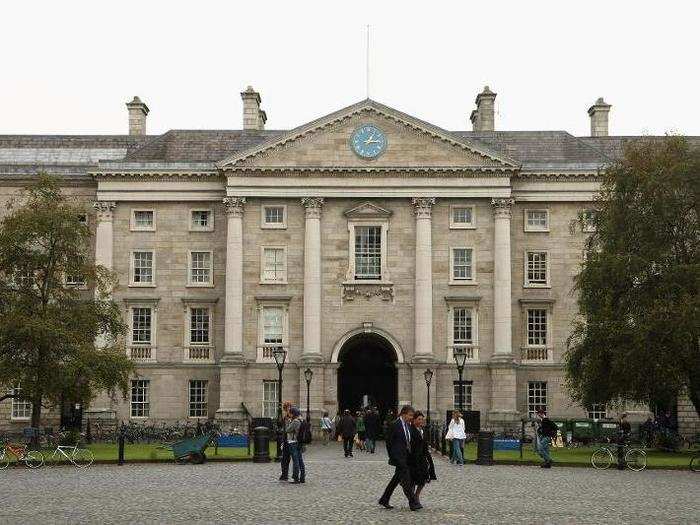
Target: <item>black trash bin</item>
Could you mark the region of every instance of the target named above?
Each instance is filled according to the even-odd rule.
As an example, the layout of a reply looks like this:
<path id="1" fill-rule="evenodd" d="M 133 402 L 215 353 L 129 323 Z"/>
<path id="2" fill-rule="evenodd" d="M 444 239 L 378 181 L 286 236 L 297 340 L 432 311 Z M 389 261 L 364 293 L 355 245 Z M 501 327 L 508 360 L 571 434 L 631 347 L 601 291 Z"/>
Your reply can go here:
<path id="1" fill-rule="evenodd" d="M 269 446 L 270 438 L 269 429 L 263 426 L 254 427 L 254 449 L 253 462 L 258 463 L 263 463 L 270 462 L 271 460 L 269 452 Z"/>
<path id="2" fill-rule="evenodd" d="M 475 463 L 478 465 L 494 465 L 493 452 L 493 448 L 494 432 L 480 431 L 477 440 L 477 457 Z"/>

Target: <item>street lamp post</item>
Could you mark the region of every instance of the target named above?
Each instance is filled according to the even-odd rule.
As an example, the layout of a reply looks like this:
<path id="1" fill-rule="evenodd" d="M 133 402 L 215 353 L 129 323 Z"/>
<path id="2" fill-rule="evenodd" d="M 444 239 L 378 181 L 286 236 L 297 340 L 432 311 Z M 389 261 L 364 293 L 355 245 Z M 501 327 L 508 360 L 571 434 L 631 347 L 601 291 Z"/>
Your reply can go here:
<path id="1" fill-rule="evenodd" d="M 433 376 L 434 372 L 429 368 L 424 371 L 424 379 L 426 384 L 427 394 L 427 425 L 430 429 L 430 386 Z"/>
<path id="2" fill-rule="evenodd" d="M 277 436 L 277 445 L 276 460 L 281 461 L 282 452 L 283 428 L 282 405 L 283 401 L 282 392 L 283 374 L 282 374 L 287 355 L 286 350 L 282 347 L 275 347 L 272 353 L 278 370 L 278 393 Z"/>
<path id="3" fill-rule="evenodd" d="M 463 388 L 463 375 L 464 367 L 466 362 L 467 356 L 466 350 L 460 347 L 454 349 L 453 354 L 454 359 L 457 366 L 458 372 L 458 386 L 459 390 L 458 403 L 458 408 L 461 414 L 463 412 L 464 395 Z"/>
<path id="4" fill-rule="evenodd" d="M 313 371 L 308 367 L 304 372 L 305 379 L 307 388 L 307 411 L 306 417 L 307 421 L 310 421 L 310 386 L 313 376 Z"/>

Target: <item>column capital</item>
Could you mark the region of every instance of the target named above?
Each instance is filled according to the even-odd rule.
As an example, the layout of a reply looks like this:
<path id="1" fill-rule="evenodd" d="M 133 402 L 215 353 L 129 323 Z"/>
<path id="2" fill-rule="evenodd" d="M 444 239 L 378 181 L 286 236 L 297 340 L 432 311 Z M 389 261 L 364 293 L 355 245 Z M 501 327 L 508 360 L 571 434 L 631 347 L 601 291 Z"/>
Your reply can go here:
<path id="1" fill-rule="evenodd" d="M 225 209 L 226 214 L 233 217 L 242 217 L 244 212 L 244 205 L 246 201 L 246 197 L 223 197 L 223 202 Z"/>
<path id="2" fill-rule="evenodd" d="M 322 207 L 324 203 L 324 198 L 320 197 L 305 197 L 300 200 L 302 205 L 305 209 L 305 214 L 306 218 L 320 218 L 321 214 Z"/>
<path id="3" fill-rule="evenodd" d="M 414 207 L 414 211 L 417 218 L 431 218 L 432 206 L 436 203 L 436 198 L 432 197 L 413 197 L 411 201 Z"/>
<path id="4" fill-rule="evenodd" d="M 497 218 L 511 218 L 511 209 L 516 199 L 510 198 L 494 198 L 490 201 L 494 211 L 494 216 Z"/>
<path id="5" fill-rule="evenodd" d="M 113 217 L 113 211 L 116 207 L 117 203 L 114 201 L 97 201 L 93 203 L 93 207 L 97 213 L 97 218 L 98 222 L 108 221 L 112 221 Z"/>

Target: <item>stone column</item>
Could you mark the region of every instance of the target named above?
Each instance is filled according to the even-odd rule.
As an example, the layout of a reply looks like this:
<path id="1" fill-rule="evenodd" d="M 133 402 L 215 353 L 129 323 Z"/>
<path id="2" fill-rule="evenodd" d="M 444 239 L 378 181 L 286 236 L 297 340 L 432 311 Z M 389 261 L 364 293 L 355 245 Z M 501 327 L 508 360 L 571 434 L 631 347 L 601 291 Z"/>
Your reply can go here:
<path id="1" fill-rule="evenodd" d="M 492 204 L 494 211 L 494 338 L 494 354 L 498 356 L 512 356 L 512 341 L 511 326 L 512 322 L 511 305 L 511 258 L 510 239 L 511 209 L 514 199 L 492 199 Z"/>
<path id="2" fill-rule="evenodd" d="M 304 271 L 303 328 L 303 341 L 302 362 L 322 362 L 321 349 L 321 294 L 322 290 L 321 273 L 321 212 L 324 199 L 317 197 L 307 197 L 300 200 L 305 209 Z"/>
<path id="3" fill-rule="evenodd" d="M 415 209 L 416 219 L 415 278 L 415 346 L 413 362 L 433 362 L 432 336 L 433 332 L 432 309 L 432 243 L 431 230 L 432 222 L 431 217 L 432 207 L 435 203 L 435 198 L 413 198 L 412 203 Z"/>
<path id="4" fill-rule="evenodd" d="M 243 348 L 243 218 L 245 197 L 227 197 L 223 200 L 227 216 L 226 282 L 224 359 L 230 361 L 244 361 Z"/>
<path id="5" fill-rule="evenodd" d="M 96 232 L 95 259 L 96 264 L 101 265 L 109 269 L 113 269 L 113 211 L 116 206 L 116 202 L 112 201 L 98 201 L 93 204 L 93 208 L 96 210 L 97 222 Z"/>

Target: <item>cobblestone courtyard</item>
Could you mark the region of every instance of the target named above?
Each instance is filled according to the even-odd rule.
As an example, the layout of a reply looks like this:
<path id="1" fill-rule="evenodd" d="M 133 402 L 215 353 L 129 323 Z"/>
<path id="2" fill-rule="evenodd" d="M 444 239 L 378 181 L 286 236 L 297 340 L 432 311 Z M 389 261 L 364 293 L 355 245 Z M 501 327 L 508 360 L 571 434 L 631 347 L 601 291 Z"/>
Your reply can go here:
<path id="1" fill-rule="evenodd" d="M 527 466 L 455 467 L 440 458 L 435 460 L 439 480 L 425 489 L 422 512 L 409 512 L 399 488 L 393 497 L 394 510 L 383 510 L 376 502 L 391 474 L 384 451 L 374 455 L 356 453 L 354 459 L 344 459 L 339 445 L 314 445 L 307 453 L 308 480 L 306 486 L 279 483 L 277 463 L 262 465 L 250 463 L 212 463 L 202 466 L 157 465 L 95 466 L 84 472 L 66 467 L 33 471 L 16 469 L 0 472 L 0 524 L 54 523 L 179 523 L 183 522 L 322 523 L 534 523 L 700 523 L 700 476 L 689 472 L 651 471 L 640 473 L 610 471 L 600 472 L 585 468 L 554 468 L 549 471 Z"/>

